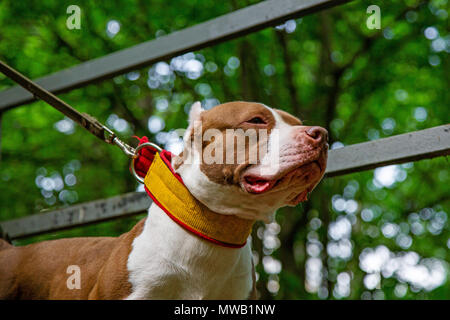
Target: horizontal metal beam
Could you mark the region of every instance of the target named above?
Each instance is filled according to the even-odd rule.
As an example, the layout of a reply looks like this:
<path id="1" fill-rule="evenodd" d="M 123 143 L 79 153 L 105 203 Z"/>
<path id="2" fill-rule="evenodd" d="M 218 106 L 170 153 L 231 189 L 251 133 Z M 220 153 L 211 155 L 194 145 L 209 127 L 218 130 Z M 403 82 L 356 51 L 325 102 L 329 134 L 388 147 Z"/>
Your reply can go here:
<path id="1" fill-rule="evenodd" d="M 330 150 L 329 155 L 326 173 L 328 177 L 342 175 L 375 168 L 388 165 L 408 162 L 440 156 L 450 155 L 450 124 L 448 124 L 427 129 L 394 136 L 390 137 L 348 146 L 340 149 Z"/>
<path id="2" fill-rule="evenodd" d="M 101 222 L 121 217 L 135 215 L 143 212 L 148 209 L 152 201 L 146 193 L 133 192 L 105 199 L 88 202 L 44 213 L 35 214 L 27 217 L 6 221 L 0 223 L 1 227 L 8 235 L 12 239 L 16 239 L 69 228 Z"/>
<path id="3" fill-rule="evenodd" d="M 55 94 L 65 92 L 77 88 L 121 74 L 150 65 L 158 61 L 171 58 L 187 52 L 201 49 L 269 27 L 277 25 L 289 19 L 300 17 L 347 2 L 352 0 L 268 0 L 233 12 L 179 31 L 174 32 L 168 35 L 133 46 L 96 59 L 91 60 L 72 67 L 38 79 L 34 82 Z M 20 87 L 16 86 L 0 92 L 0 111 L 31 102 L 35 100 L 34 96 Z"/>
<path id="4" fill-rule="evenodd" d="M 391 164 L 415 161 L 422 159 L 450 155 L 450 124 L 423 130 L 358 144 L 348 146 L 340 149 L 332 150 L 329 153 L 326 173 L 328 177 L 341 175 L 366 170 Z M 8 233 L 11 239 L 15 239 L 29 236 L 103 221 L 141 213 L 150 206 L 151 201 L 145 193 L 129 193 L 123 195 L 101 200 L 86 203 L 45 213 L 38 214 L 10 221 L 0 222 L 1 227 Z"/>

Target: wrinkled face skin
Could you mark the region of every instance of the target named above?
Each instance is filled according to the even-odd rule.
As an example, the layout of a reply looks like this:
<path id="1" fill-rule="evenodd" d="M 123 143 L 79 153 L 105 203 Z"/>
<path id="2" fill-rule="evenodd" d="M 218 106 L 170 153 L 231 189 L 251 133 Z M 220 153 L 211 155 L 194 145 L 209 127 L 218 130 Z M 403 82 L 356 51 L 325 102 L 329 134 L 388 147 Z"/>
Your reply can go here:
<path id="1" fill-rule="evenodd" d="M 198 102 L 192 105 L 189 117 L 189 125 L 184 136 L 184 150 L 181 155 L 173 158 L 172 164 L 176 172 L 180 174 L 185 184 L 193 196 L 213 211 L 223 214 L 234 214 L 240 217 L 268 222 L 272 221 L 276 210 L 284 206 L 294 206 L 305 200 L 324 175 L 326 166 L 328 146 L 327 141 L 327 131 L 320 127 L 304 126 L 299 119 L 281 110 L 270 108 L 262 104 L 250 102 L 232 102 L 223 104 L 205 111 Z M 245 137 L 245 132 L 257 132 L 251 137 Z M 236 136 L 229 136 L 232 132 Z M 191 161 L 194 157 L 198 161 Z"/>

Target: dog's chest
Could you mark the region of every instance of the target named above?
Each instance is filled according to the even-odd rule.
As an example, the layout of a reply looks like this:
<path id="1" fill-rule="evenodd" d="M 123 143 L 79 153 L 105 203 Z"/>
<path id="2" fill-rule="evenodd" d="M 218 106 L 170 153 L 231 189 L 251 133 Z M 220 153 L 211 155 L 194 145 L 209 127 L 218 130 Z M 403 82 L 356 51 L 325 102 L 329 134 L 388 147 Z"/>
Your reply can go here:
<path id="1" fill-rule="evenodd" d="M 247 299 L 252 287 L 252 268 L 250 243 L 239 249 L 225 248 L 205 241 L 183 229 L 169 218 L 158 206 L 152 204 L 143 232 L 134 240 L 132 250 L 128 259 L 129 280 L 132 285 L 132 292 L 128 299 Z"/>

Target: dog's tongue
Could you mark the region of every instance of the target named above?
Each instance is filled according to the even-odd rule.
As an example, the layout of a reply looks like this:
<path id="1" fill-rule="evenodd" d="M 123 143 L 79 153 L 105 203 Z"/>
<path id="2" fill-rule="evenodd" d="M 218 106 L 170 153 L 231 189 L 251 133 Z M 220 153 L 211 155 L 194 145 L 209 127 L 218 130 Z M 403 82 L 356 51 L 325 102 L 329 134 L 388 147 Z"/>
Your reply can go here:
<path id="1" fill-rule="evenodd" d="M 252 193 L 262 193 L 269 190 L 273 185 L 275 181 L 264 180 L 259 178 L 253 177 L 246 177 L 246 185 L 247 191 L 251 192 Z"/>
<path id="2" fill-rule="evenodd" d="M 252 190 L 257 193 L 261 193 L 269 189 L 270 188 L 270 184 L 267 180 L 266 182 L 259 182 L 252 185 Z"/>

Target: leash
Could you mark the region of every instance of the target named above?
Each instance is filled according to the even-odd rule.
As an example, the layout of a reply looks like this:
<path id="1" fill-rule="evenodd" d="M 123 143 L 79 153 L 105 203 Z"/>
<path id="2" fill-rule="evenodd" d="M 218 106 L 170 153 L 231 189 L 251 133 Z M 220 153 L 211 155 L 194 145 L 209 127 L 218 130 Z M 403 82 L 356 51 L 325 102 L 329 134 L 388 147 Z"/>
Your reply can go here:
<path id="1" fill-rule="evenodd" d="M 213 212 L 194 198 L 184 184 L 181 178 L 173 169 L 170 162 L 172 154 L 168 151 L 149 141 L 147 137 L 138 138 L 140 143 L 135 149 L 119 139 L 113 131 L 88 114 L 79 112 L 68 104 L 0 60 L 0 71 L 32 94 L 37 99 L 41 99 L 77 123 L 99 139 L 109 144 L 118 146 L 128 157 L 132 159 L 130 169 L 133 175 L 140 183 L 144 184 L 144 189 L 157 205 L 175 222 L 185 229 L 210 242 L 229 248 L 240 248 L 244 246 L 255 222 L 230 215 L 224 215 Z"/>
<path id="2" fill-rule="evenodd" d="M 140 183 L 144 183 L 144 180 L 136 173 L 135 166 L 135 160 L 139 155 L 139 151 L 144 147 L 153 147 L 160 153 L 163 149 L 151 142 L 147 142 L 138 146 L 136 149 L 127 144 L 118 138 L 114 131 L 113 131 L 98 121 L 97 119 L 86 113 L 81 113 L 65 102 L 47 90 L 43 88 L 16 70 L 0 60 L 0 71 L 6 75 L 9 78 L 21 86 L 26 90 L 32 93 L 37 100 L 40 99 L 44 101 L 84 128 L 99 139 L 109 144 L 117 146 L 124 152 L 126 156 L 132 159 L 131 170 L 132 174 Z"/>

